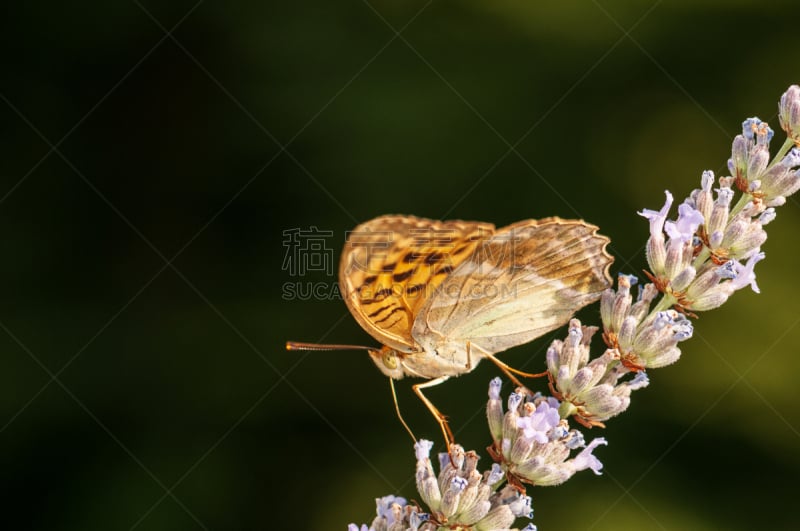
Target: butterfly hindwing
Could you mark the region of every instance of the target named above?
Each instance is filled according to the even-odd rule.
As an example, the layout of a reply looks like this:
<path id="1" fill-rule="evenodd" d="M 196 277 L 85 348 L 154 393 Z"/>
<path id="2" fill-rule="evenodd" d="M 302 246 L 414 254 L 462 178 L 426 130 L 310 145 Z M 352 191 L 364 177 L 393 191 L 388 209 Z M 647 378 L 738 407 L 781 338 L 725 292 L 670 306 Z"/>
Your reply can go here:
<path id="1" fill-rule="evenodd" d="M 532 340 L 566 323 L 578 309 L 598 299 L 602 291 L 610 285 L 608 269 L 613 259 L 605 250 L 608 239 L 594 233 L 598 228 L 583 222 L 549 218 L 541 221 L 528 220 L 500 229 L 478 247 L 469 259 L 464 261 L 454 270 L 421 310 L 412 332 L 414 338 L 426 351 L 435 351 L 443 341 L 463 345 L 468 342 L 490 353 L 496 353 Z"/>

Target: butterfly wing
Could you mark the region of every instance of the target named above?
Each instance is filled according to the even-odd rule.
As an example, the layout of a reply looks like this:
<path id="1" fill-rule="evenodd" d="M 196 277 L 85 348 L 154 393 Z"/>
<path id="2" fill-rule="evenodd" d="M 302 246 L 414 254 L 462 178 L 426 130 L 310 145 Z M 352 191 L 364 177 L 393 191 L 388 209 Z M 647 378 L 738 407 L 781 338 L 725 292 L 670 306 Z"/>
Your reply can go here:
<path id="1" fill-rule="evenodd" d="M 608 269 L 613 259 L 605 250 L 609 239 L 596 234 L 597 227 L 582 222 L 550 218 L 539 221 L 528 220 L 500 229 L 478 247 L 472 255 L 454 270 L 422 309 L 411 334 L 425 350 L 433 351 L 445 344 L 462 348 L 468 342 L 491 353 L 496 353 L 530 341 L 566 323 L 577 310 L 599 298 L 603 290 L 610 286 Z"/>
<path id="2" fill-rule="evenodd" d="M 361 326 L 380 343 L 403 352 L 413 352 L 421 350 L 410 332 L 416 317 L 428 298 L 450 273 L 472 254 L 479 243 L 489 238 L 494 231 L 494 226 L 488 223 L 457 221 L 439 221 L 409 216 L 391 215 L 376 218 L 358 226 L 348 234 L 340 263 L 339 274 L 340 290 L 349 309 Z"/>

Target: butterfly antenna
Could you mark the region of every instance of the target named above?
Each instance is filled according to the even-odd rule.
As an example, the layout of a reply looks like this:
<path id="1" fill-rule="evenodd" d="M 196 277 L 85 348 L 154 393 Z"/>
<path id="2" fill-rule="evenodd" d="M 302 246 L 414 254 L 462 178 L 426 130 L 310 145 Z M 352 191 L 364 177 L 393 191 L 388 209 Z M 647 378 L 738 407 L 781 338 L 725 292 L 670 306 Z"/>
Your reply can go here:
<path id="1" fill-rule="evenodd" d="M 377 348 L 357 345 L 337 344 L 321 344 L 300 342 L 290 341 L 286 341 L 286 351 L 329 351 L 352 350 L 377 350 Z"/>
<path id="2" fill-rule="evenodd" d="M 394 379 L 389 378 L 391 392 L 393 399 L 396 413 L 401 423 L 411 437 L 415 444 L 418 442 L 416 437 L 404 419 L 401 413 L 395 389 L 394 383 Z"/>

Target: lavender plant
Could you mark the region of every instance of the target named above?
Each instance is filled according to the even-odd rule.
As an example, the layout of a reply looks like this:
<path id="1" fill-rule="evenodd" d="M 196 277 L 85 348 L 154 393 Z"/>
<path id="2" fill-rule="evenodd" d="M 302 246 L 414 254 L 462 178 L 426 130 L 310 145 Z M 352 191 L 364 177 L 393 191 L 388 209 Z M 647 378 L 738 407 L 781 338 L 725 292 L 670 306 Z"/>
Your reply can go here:
<path id="1" fill-rule="evenodd" d="M 776 218 L 776 209 L 800 188 L 800 87 L 794 84 L 781 96 L 778 115 L 787 139 L 772 158 L 768 149 L 774 133 L 767 123 L 755 117 L 743 121 L 742 134 L 734 137 L 727 175 L 717 179 L 712 171 L 703 171 L 700 184 L 677 208 L 677 219 L 668 220 L 674 197 L 668 190 L 663 208 L 639 212 L 649 223 L 649 237 L 646 245 L 647 281 L 634 296 L 631 291 L 638 278 L 620 274 L 615 290 L 607 289 L 600 299 L 601 334 L 606 347 L 602 354 L 592 358 L 589 343 L 599 328 L 571 320 L 566 339 L 553 341 L 546 354 L 549 396 L 520 387 L 509 394 L 504 411 L 499 377 L 490 381 L 487 416 L 492 442 L 487 451 L 495 464 L 481 474 L 477 469 L 478 455 L 455 444 L 439 457 L 439 474 L 434 472 L 429 455 L 432 443 L 421 439 L 416 444 L 416 487 L 424 508 L 393 495 L 377 499 L 377 515 L 370 526 L 350 524 L 347 531 L 518 530 L 511 527 L 520 518 L 532 518 L 531 498 L 526 495 L 526 486 L 558 485 L 586 468 L 600 475 L 603 465 L 592 452 L 608 442 L 600 436 L 587 444 L 582 433 L 570 424 L 570 419 L 585 428 L 604 427 L 604 422 L 629 408 L 632 392 L 649 385 L 647 370 L 671 365 L 681 357 L 680 343 L 692 337 L 695 314 L 722 306 L 733 293 L 748 286 L 758 294 L 754 268 L 766 255 L 759 249 L 768 237 L 764 227 Z M 537 529 L 529 522 L 524 530 Z"/>

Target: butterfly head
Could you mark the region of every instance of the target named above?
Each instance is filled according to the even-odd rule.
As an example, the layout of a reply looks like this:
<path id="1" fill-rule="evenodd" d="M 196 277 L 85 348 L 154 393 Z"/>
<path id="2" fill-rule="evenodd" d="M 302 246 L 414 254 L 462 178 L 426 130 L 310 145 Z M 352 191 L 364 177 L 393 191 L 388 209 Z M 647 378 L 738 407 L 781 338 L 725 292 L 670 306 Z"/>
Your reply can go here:
<path id="1" fill-rule="evenodd" d="M 379 350 L 370 349 L 368 352 L 370 356 L 379 369 L 387 376 L 393 379 L 402 379 L 405 374 L 402 359 L 404 355 L 396 350 L 386 346 L 384 346 Z"/>

